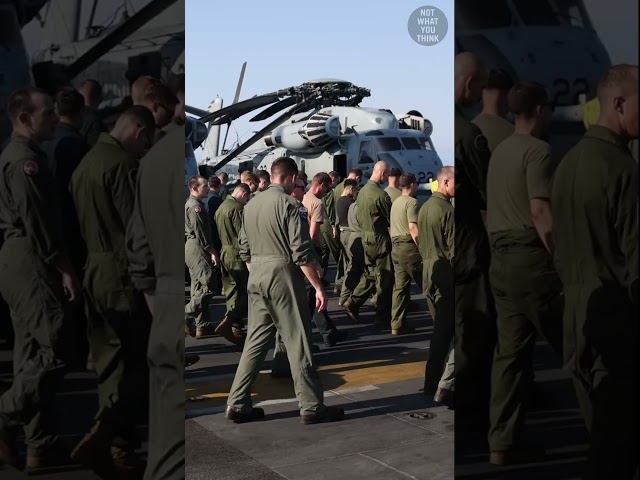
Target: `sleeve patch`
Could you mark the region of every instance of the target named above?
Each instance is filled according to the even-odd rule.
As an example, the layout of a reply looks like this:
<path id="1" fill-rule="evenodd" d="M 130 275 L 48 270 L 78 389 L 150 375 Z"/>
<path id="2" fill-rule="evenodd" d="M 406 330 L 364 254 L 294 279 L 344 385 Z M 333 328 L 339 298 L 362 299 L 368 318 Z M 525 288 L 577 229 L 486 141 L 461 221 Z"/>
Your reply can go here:
<path id="1" fill-rule="evenodd" d="M 26 160 L 23 165 L 24 173 L 29 176 L 34 176 L 38 174 L 39 168 L 36 162 L 32 160 Z"/>
<path id="2" fill-rule="evenodd" d="M 194 211 L 197 213 L 201 213 L 201 207 L 197 205 L 194 207 Z"/>

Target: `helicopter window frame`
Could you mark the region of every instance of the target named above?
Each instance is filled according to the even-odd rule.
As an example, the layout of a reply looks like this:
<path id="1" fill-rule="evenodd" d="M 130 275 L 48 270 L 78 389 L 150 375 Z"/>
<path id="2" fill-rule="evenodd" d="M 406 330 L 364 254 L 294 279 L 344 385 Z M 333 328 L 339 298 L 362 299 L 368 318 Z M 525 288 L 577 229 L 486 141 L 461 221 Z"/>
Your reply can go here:
<path id="1" fill-rule="evenodd" d="M 360 140 L 358 162 L 360 164 L 373 164 L 377 155 L 377 154 L 372 138 Z"/>
<path id="2" fill-rule="evenodd" d="M 423 150 L 425 144 L 420 142 L 418 138 L 416 137 L 401 137 L 400 140 L 405 150 Z"/>
<path id="3" fill-rule="evenodd" d="M 400 151 L 404 149 L 400 138 L 393 136 L 380 136 L 375 138 L 376 151 L 381 152 L 389 152 Z"/>

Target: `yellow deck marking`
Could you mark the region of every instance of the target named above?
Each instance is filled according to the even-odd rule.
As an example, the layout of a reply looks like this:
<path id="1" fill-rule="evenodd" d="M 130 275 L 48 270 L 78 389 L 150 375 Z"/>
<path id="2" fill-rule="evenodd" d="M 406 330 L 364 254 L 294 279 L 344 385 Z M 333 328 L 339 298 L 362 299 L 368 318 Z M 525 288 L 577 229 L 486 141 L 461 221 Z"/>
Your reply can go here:
<path id="1" fill-rule="evenodd" d="M 327 365 L 320 367 L 320 375 L 325 391 L 330 390 L 338 391 L 371 385 L 380 385 L 393 382 L 424 377 L 426 352 L 419 352 L 392 359 L 366 361 L 332 365 Z M 191 383 L 185 391 L 186 397 L 199 397 L 202 401 L 187 402 L 186 408 L 209 408 L 224 405 L 233 381 L 232 377 L 218 380 Z M 259 374 L 253 387 L 253 396 L 254 402 L 268 400 L 295 398 L 295 393 L 291 379 L 273 379 L 269 373 Z"/>

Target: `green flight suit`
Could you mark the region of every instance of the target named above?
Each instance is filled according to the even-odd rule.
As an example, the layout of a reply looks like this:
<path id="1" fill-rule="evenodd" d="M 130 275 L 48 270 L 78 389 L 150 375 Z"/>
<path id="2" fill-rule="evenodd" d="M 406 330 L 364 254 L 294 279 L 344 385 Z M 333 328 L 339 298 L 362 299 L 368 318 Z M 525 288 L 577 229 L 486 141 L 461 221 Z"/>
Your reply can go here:
<path id="1" fill-rule="evenodd" d="M 498 339 L 493 360 L 490 414 L 489 444 L 491 451 L 512 451 L 521 447 L 522 428 L 525 419 L 529 388 L 533 377 L 533 356 L 537 335 L 544 337 L 561 358 L 562 328 L 562 285 L 553 265 L 553 260 L 539 236 L 531 215 L 530 199 L 550 199 L 553 168 L 549 143 L 529 135 L 514 134 L 498 145 L 491 158 L 487 181 L 487 226 L 492 248 L 490 278 L 496 306 Z"/>
<path id="2" fill-rule="evenodd" d="M 323 407 L 323 390 L 312 353 L 311 328 L 311 316 L 308 308 L 300 308 L 308 303 L 303 273 L 299 266 L 315 261 L 316 256 L 307 228 L 302 225 L 301 216 L 295 199 L 286 194 L 282 186 L 278 184 L 271 184 L 267 190 L 261 194 L 260 202 L 249 202 L 244 209 L 244 218 L 239 237 L 240 256 L 243 261 L 250 262 L 248 285 L 249 310 L 247 334 L 243 351 L 227 403 L 232 408 L 241 412 L 252 411 L 251 388 L 262 366 L 269 348 L 269 343 L 277 331 L 286 349 L 301 414 L 321 411 Z"/>
<path id="3" fill-rule="evenodd" d="M 238 237 L 242 224 L 242 214 L 244 206 L 232 196 L 228 196 L 226 200 L 222 203 L 216 212 L 215 217 L 216 224 L 222 245 L 220 256 L 222 267 L 222 278 L 224 294 L 226 298 L 227 308 L 226 316 L 232 319 L 233 323 L 240 327 L 244 324 L 243 320 L 247 315 L 247 291 L 248 271 L 245 264 L 241 259 L 239 253 Z"/>
<path id="4" fill-rule="evenodd" d="M 454 254 L 455 230 L 454 208 L 447 197 L 439 192 L 434 192 L 421 207 L 418 215 L 419 249 L 422 260 L 422 286 L 434 327 L 430 343 L 429 356 L 425 371 L 425 391 L 430 394 L 435 393 L 445 368 L 450 345 L 454 338 L 455 328 L 454 287 L 453 268 L 450 261 Z"/>
<path id="5" fill-rule="evenodd" d="M 376 280 L 377 303 L 376 308 L 377 312 L 376 319 L 384 323 L 390 321 L 394 280 L 393 269 L 391 259 L 391 239 L 389 235 L 389 224 L 391 201 L 389 197 L 378 184 L 370 180 L 361 188 L 356 202 L 358 206 L 358 217 L 362 230 L 362 239 L 365 255 L 366 266 Z M 351 296 L 351 302 L 357 307 L 362 306 L 369 296 L 369 290 L 362 280 Z"/>
<path id="6" fill-rule="evenodd" d="M 389 196 L 393 205 L 394 201 L 399 198 L 402 194 L 401 190 L 395 187 L 387 186 L 384 190 Z"/>
<path id="7" fill-rule="evenodd" d="M 147 358 L 150 369 L 150 385 L 149 444 L 145 480 L 184 480 L 185 448 L 184 425 L 184 338 L 181 318 L 184 302 L 183 219 L 181 209 L 184 191 L 181 180 L 182 168 L 181 153 L 183 149 L 184 129 L 175 128 L 164 136 L 142 159 L 140 163 L 133 215 L 128 227 L 126 237 L 127 256 L 130 262 L 129 269 L 134 286 L 139 290 L 153 296 L 154 310 L 147 352 Z M 158 191 L 163 191 L 164 195 L 158 196 Z"/>
<path id="8" fill-rule="evenodd" d="M 487 140 L 490 152 L 494 152 L 497 145 L 513 134 L 514 130 L 514 125 L 503 117 L 496 115 L 484 113 L 481 113 L 473 119 L 472 123 L 479 127 L 482 133 Z"/>
<path id="9" fill-rule="evenodd" d="M 460 110 L 456 107 L 454 123 L 456 182 L 455 233 L 455 248 L 456 254 L 454 268 L 455 281 L 456 391 L 456 427 L 463 430 L 468 427 L 485 429 L 488 418 L 491 364 L 496 340 L 495 309 L 488 276 L 490 261 L 490 250 L 488 238 L 481 211 L 486 210 L 486 178 L 490 156 L 487 141 L 477 126 L 466 120 Z"/>
<path id="10" fill-rule="evenodd" d="M 589 128 L 582 139 L 568 152 L 557 168 L 553 180 L 551 198 L 556 265 L 564 288 L 564 358 L 566 367 L 572 375 L 581 411 L 591 435 L 591 470 L 593 478 L 630 479 L 638 465 L 637 417 L 638 401 L 636 382 L 638 378 L 637 360 L 638 332 L 637 308 L 630 295 L 630 285 L 638 280 L 638 166 L 630 154 L 627 142 L 605 127 L 594 125 Z"/>
<path id="11" fill-rule="evenodd" d="M 45 451 L 55 439 L 55 396 L 63 377 L 72 352 L 65 320 L 65 299 L 60 275 L 53 264 L 64 254 L 59 243 L 58 230 L 55 221 L 58 217 L 54 193 L 54 180 L 46 169 L 46 155 L 36 143 L 14 133 L 0 156 L 0 268 L 0 293 L 10 309 L 15 341 L 13 348 L 13 383 L 0 397 L 0 435 L 4 436 L 16 422 L 23 423 L 28 455 Z"/>
<path id="12" fill-rule="evenodd" d="M 134 430 L 137 421 L 146 417 L 146 405 L 148 401 L 148 370 L 146 356 L 151 321 L 150 314 L 142 293 L 135 289 L 129 276 L 125 245 L 126 229 L 134 210 L 135 190 L 139 158 L 125 150 L 117 140 L 107 133 L 102 133 L 93 148 L 85 155 L 72 175 L 70 188 L 75 204 L 81 232 L 87 246 L 87 258 L 83 282 L 87 312 L 89 340 L 93 361 L 98 377 L 99 407 L 95 420 L 113 427 L 114 444 L 125 449 L 135 447 Z"/>
<path id="13" fill-rule="evenodd" d="M 343 302 L 351 298 L 354 290 L 362 283 L 361 289 L 369 296 L 375 293 L 375 279 L 371 273 L 366 267 L 364 253 L 364 248 L 362 242 L 362 232 L 360 224 L 358 220 L 358 213 L 357 201 L 349 207 L 348 214 L 348 229 L 344 227 L 340 238 L 343 243 L 345 254 L 347 261 L 347 266 L 340 296 L 341 301 Z"/>
<path id="14" fill-rule="evenodd" d="M 392 205 L 390 212 L 390 234 L 392 242 L 392 258 L 395 279 L 393 288 L 391 326 L 392 330 L 399 329 L 406 324 L 407 309 L 410 299 L 410 288 L 412 279 L 422 290 L 422 259 L 418 247 L 410 234 L 409 223 L 417 224 L 419 208 L 416 198 L 405 195 L 400 195 Z"/>
<path id="15" fill-rule="evenodd" d="M 190 296 L 190 301 L 185 307 L 185 320 L 189 325 L 194 317 L 197 328 L 204 328 L 208 323 L 209 309 L 214 293 L 212 288 L 213 278 L 213 269 L 211 261 L 211 255 L 208 250 L 213 247 L 209 215 L 202 201 L 190 195 L 185 204 L 185 262 L 188 266 L 191 281 Z"/>
<path id="16" fill-rule="evenodd" d="M 334 284 L 339 287 L 342 284 L 344 275 L 344 263 L 342 253 L 342 246 L 340 242 L 336 219 L 336 202 L 333 190 L 329 190 L 322 200 L 325 208 L 327 221 L 320 224 L 320 232 L 324 240 L 321 253 L 321 265 L 325 274 L 327 269 L 330 255 L 334 256 L 337 268 Z M 336 237 L 333 236 L 333 228 L 336 227 Z"/>

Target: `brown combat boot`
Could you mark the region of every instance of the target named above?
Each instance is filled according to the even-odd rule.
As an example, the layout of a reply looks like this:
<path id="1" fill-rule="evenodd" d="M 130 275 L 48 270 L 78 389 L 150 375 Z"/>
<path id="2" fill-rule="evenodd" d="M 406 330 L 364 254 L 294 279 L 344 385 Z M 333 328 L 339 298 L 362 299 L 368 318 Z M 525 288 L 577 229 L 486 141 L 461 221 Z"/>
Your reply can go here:
<path id="1" fill-rule="evenodd" d="M 301 419 L 302 423 L 306 425 L 311 424 L 324 423 L 335 422 L 340 421 L 344 419 L 344 411 L 342 408 L 331 406 L 327 406 L 317 412 L 313 413 L 302 414 Z"/>
<path id="2" fill-rule="evenodd" d="M 347 299 L 343 304 L 343 306 L 346 310 L 346 312 L 349 317 L 352 321 L 353 323 L 357 324 L 360 322 L 359 317 L 359 307 L 357 307 L 351 299 Z"/>
<path id="3" fill-rule="evenodd" d="M 215 329 L 215 333 L 221 336 L 231 343 L 237 344 L 238 339 L 234 335 L 233 330 L 232 319 L 227 316 L 225 316 Z"/>
<path id="4" fill-rule="evenodd" d="M 130 477 L 141 478 L 146 468 L 146 462 L 139 457 L 135 452 L 119 447 L 114 446 L 110 449 L 115 470 L 119 473 Z"/>

